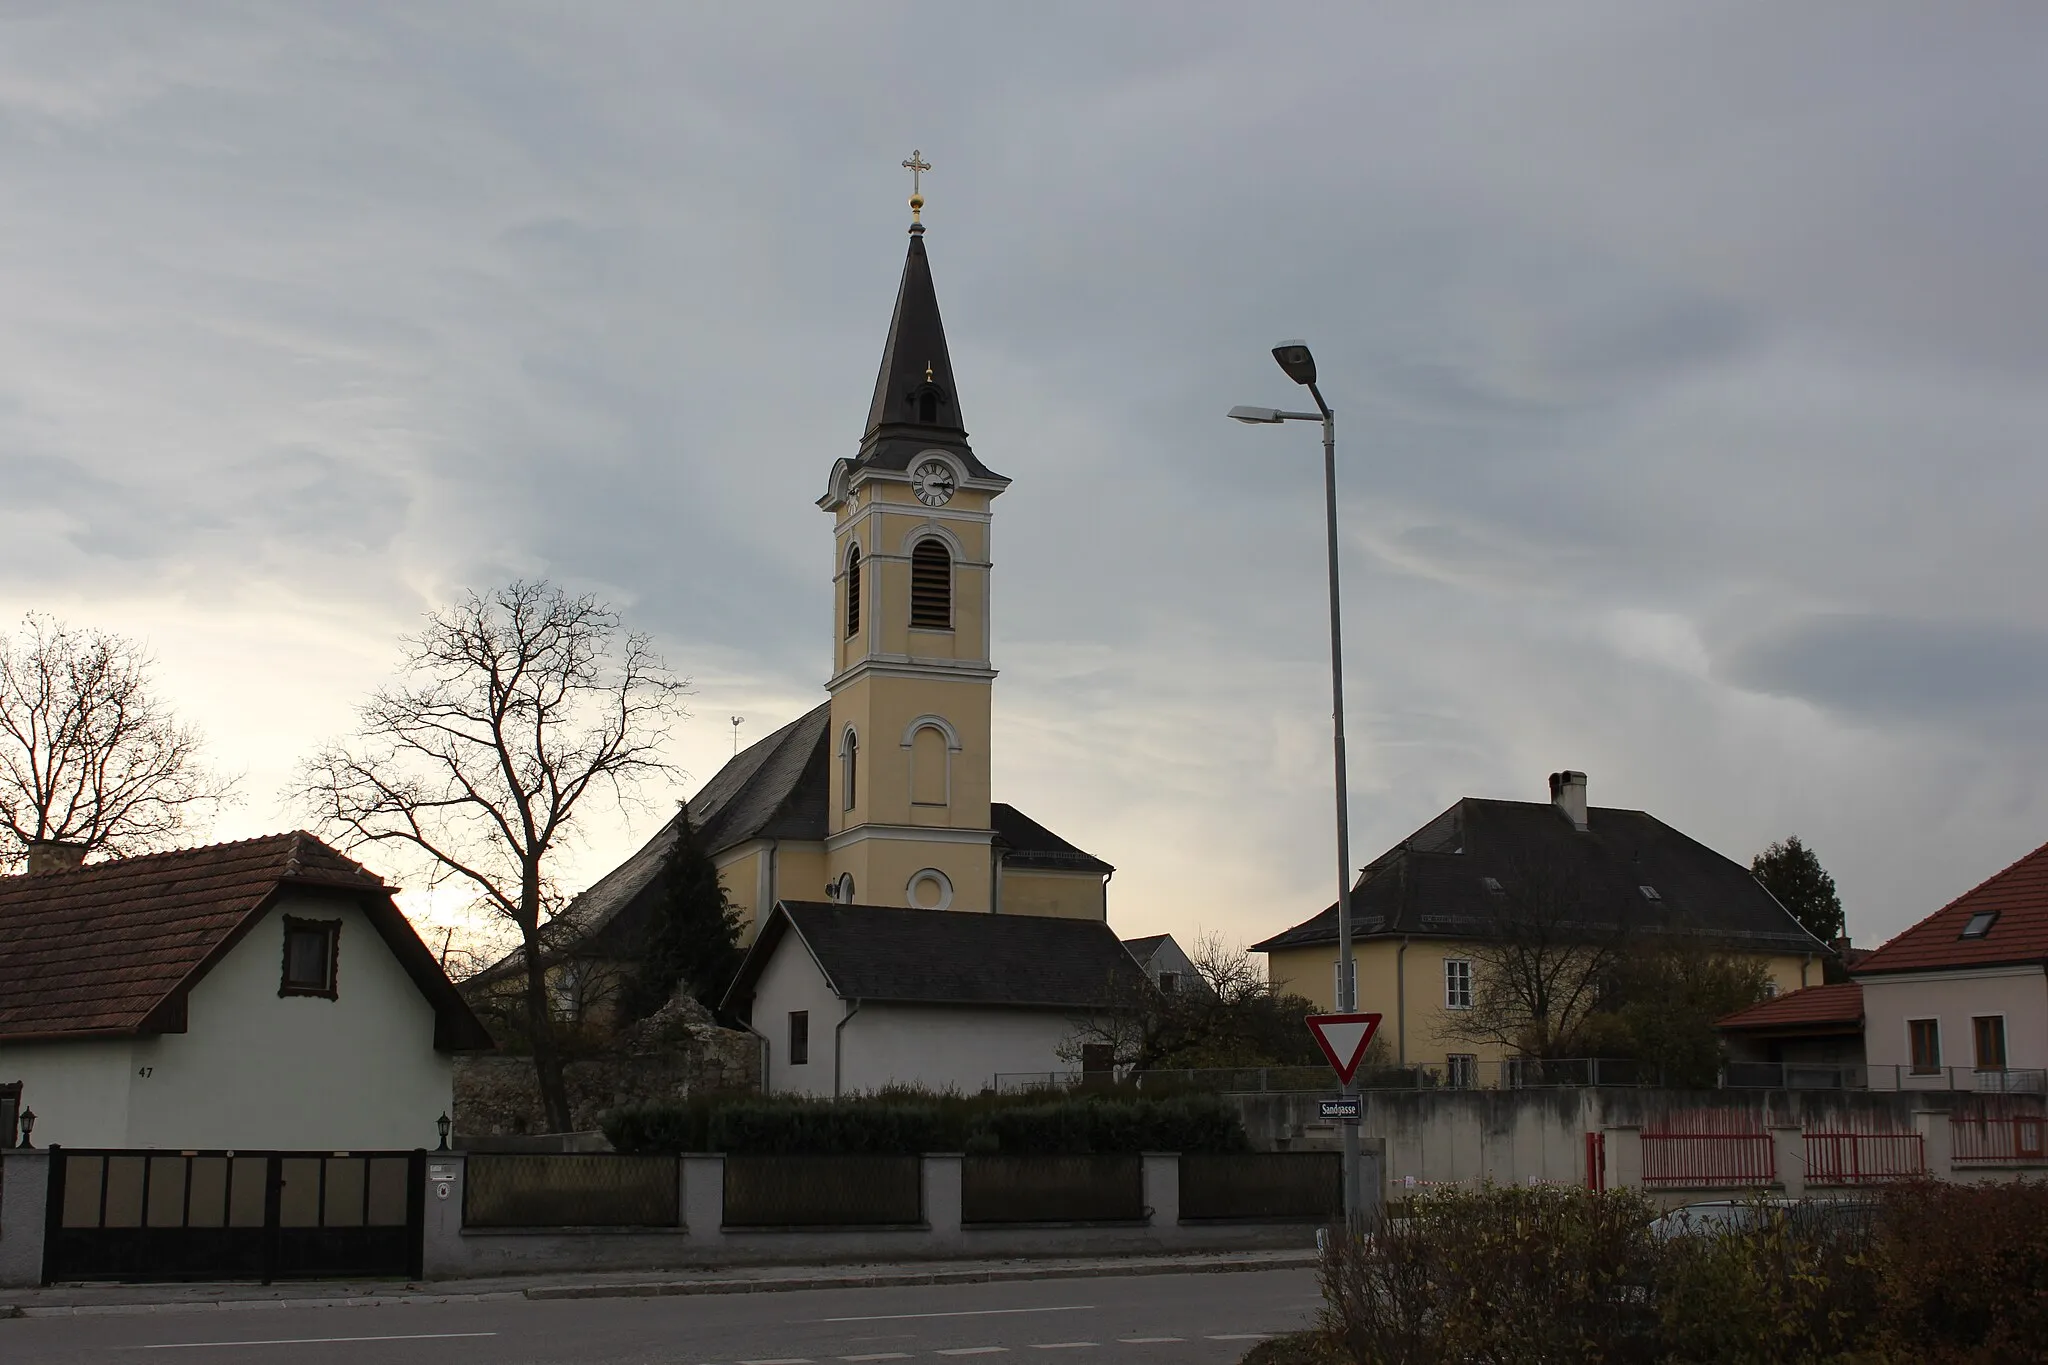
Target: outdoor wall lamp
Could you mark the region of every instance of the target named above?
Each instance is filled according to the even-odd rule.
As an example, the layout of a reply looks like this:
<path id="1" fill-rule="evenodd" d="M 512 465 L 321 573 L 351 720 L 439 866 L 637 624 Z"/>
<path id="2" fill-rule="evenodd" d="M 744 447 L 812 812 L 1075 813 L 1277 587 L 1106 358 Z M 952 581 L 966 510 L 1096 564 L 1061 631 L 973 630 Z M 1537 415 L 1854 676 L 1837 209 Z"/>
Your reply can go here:
<path id="1" fill-rule="evenodd" d="M 33 1110 L 24 1108 L 19 1116 L 20 1134 L 19 1149 L 29 1150 L 33 1148 L 31 1137 L 32 1131 L 36 1121 L 36 1116 Z"/>
<path id="2" fill-rule="evenodd" d="M 436 1151 L 446 1151 L 450 1150 L 448 1141 L 452 1126 L 450 1118 L 445 1111 L 436 1121 L 436 1126 L 439 1137 L 439 1144 Z"/>

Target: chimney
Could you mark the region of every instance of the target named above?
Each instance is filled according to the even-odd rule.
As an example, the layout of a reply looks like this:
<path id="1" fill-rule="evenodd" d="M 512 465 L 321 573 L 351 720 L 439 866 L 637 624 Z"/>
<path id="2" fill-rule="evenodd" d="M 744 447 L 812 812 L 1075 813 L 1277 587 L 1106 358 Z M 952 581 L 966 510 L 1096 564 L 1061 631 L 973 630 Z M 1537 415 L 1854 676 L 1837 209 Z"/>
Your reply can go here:
<path id="1" fill-rule="evenodd" d="M 1551 800 L 1562 815 L 1570 821 L 1575 830 L 1585 832 L 1588 828 L 1587 778 L 1586 773 L 1568 770 L 1551 774 L 1549 780 Z"/>
<path id="2" fill-rule="evenodd" d="M 78 869 L 81 865 L 88 850 L 87 844 L 56 841 L 32 841 L 27 846 L 27 874 L 33 876 Z"/>

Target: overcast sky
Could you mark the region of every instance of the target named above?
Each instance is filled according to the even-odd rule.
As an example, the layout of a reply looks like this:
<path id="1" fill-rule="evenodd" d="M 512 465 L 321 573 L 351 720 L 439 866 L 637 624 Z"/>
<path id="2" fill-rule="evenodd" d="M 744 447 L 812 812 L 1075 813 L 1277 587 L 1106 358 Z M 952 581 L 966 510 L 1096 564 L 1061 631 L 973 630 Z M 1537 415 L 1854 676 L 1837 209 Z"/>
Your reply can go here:
<path id="1" fill-rule="evenodd" d="M 538 574 L 609 597 L 696 686 L 673 750 L 696 788 L 728 753 L 821 700 L 830 650 L 830 522 L 812 503 L 860 435 L 903 252 L 909 151 L 928 157 L 928 241 L 976 453 L 1014 480 L 995 523 L 996 793 L 1117 866 L 1110 906 L 1119 931 L 1266 935 L 1328 903 L 1332 879 L 1320 469 L 1314 429 L 1226 423 L 1232 404 L 1300 405 L 1267 347 L 1309 337 L 1340 420 L 1355 862 L 1363 862 L 1462 795 L 1542 800 L 1550 770 L 1587 770 L 1594 804 L 1643 808 L 1737 860 L 1797 831 L 1837 876 L 1858 942 L 1882 940 L 2048 838 L 2048 536 L 2047 13 L 2026 4 L 1153 5 L 0 3 L 0 611 L 39 609 L 147 641 L 164 688 L 246 784 L 221 838 L 301 824 L 276 795 L 294 762 L 391 671 L 397 636 L 462 589 Z M 682 792 L 654 791 L 640 811 L 595 811 L 563 881 L 580 887 L 651 831 Z"/>

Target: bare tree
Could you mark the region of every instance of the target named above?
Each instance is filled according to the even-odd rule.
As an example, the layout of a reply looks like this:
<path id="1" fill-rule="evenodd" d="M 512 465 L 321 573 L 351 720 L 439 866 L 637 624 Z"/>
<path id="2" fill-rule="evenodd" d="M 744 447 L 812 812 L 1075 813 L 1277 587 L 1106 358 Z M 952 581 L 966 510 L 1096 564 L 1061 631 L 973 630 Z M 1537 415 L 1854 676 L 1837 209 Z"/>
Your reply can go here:
<path id="1" fill-rule="evenodd" d="M 1472 1008 L 1449 1012 L 1444 1031 L 1450 1037 L 1511 1048 L 1530 1058 L 1576 1057 L 1589 1018 L 1600 1008 L 1629 937 L 1618 907 L 1592 905 L 1586 883 L 1570 863 L 1538 857 L 1521 863 L 1500 879 L 1503 902 L 1487 942 L 1474 952 Z"/>
<path id="2" fill-rule="evenodd" d="M 1130 978 L 1117 988 L 1112 1007 L 1077 1024 L 1055 1052 L 1065 1061 L 1080 1060 L 1084 1046 L 1104 1050 L 1118 1068 L 1220 1068 L 1317 1064 L 1321 1059 L 1303 1020 L 1315 1007 L 1305 998 L 1277 994 L 1248 951 L 1213 932 L 1198 933 L 1189 956 L 1203 985 L 1164 993 L 1147 978 Z"/>
<path id="3" fill-rule="evenodd" d="M 359 710 L 356 734 L 325 746 L 304 764 L 296 794 L 350 845 L 395 847 L 423 865 L 430 883 L 456 882 L 473 892 L 479 905 L 516 925 L 524 967 L 526 1020 L 543 1108 L 551 1127 L 565 1131 L 571 1122 L 560 1051 L 551 1019 L 545 925 L 559 902 L 549 863 L 592 791 L 618 801 L 642 780 L 674 771 L 658 754 L 687 686 L 666 671 L 643 634 L 625 634 L 609 606 L 543 582 L 516 582 L 430 616 L 423 632 L 405 641 L 404 681 L 380 690 Z"/>
<path id="4" fill-rule="evenodd" d="M 0 862 L 17 869 L 30 843 L 65 843 L 116 856 L 153 851 L 173 844 L 229 801 L 235 779 L 212 772 L 200 759 L 202 736 L 196 728 L 178 723 L 151 690 L 152 659 L 140 646 L 119 635 L 71 628 L 50 616 L 29 613 L 14 638 L 0 636 L 0 829 L 5 833 Z"/>

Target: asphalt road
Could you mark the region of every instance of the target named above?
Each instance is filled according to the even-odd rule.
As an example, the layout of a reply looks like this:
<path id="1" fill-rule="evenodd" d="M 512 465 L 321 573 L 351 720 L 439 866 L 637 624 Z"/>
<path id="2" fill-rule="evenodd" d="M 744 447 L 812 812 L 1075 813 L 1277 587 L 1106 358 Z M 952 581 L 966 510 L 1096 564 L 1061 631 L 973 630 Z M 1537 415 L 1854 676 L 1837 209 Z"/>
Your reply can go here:
<path id="1" fill-rule="evenodd" d="M 416 1365 L 775 1365 L 910 1361 L 932 1365 L 994 1357 L 1155 1365 L 1221 1365 L 1236 1361 L 1260 1338 L 1309 1324 L 1319 1303 L 1313 1271 L 1286 1270 L 661 1298 L 533 1301 L 510 1299 L 378 1306 L 120 1314 L 0 1321 L 0 1360 L 15 1365 L 127 1362 L 131 1365 L 341 1365 L 342 1361 Z"/>

